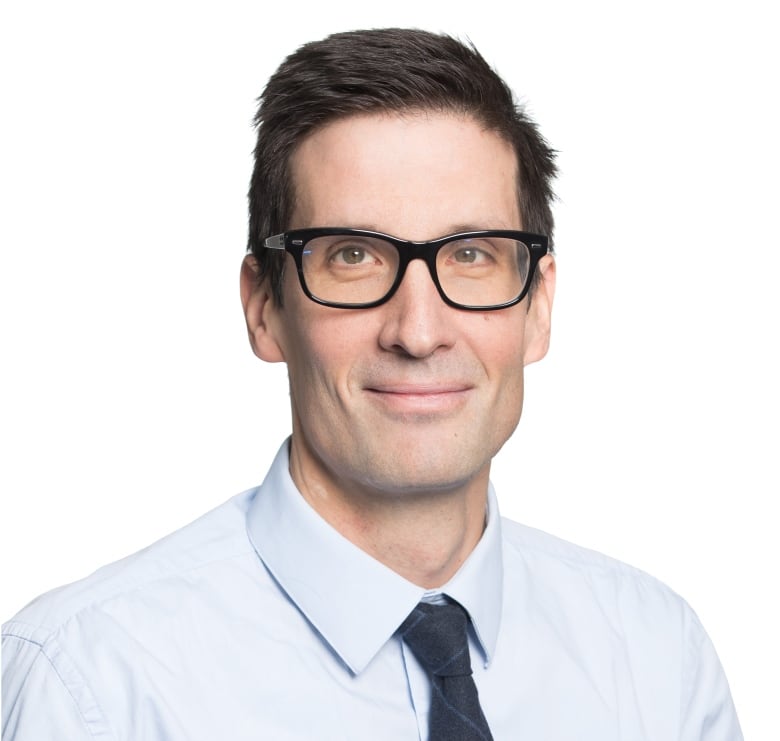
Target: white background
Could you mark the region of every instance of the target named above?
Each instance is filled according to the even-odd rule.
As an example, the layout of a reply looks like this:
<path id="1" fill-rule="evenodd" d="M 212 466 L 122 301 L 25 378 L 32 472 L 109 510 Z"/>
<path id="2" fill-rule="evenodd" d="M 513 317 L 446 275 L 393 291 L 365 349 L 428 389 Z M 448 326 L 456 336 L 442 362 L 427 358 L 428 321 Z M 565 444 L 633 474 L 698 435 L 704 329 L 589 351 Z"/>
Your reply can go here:
<path id="1" fill-rule="evenodd" d="M 246 239 L 245 196 L 250 170 L 254 100 L 281 59 L 300 44 L 337 30 L 388 25 L 418 26 L 469 37 L 525 100 L 560 156 L 558 223 L 559 288 L 551 354 L 528 373 L 526 410 L 520 428 L 496 461 L 494 475 L 504 514 L 632 563 L 662 579 L 687 598 L 708 628 L 725 666 L 747 739 L 776 738 L 780 623 L 777 532 L 780 303 L 777 74 L 776 33 L 764 3 L 490 2 L 457 7 L 448 2 L 318 4 L 272 3 L 6 3 L 0 25 L 2 83 L 0 157 L 2 503 L 0 615 L 6 619 L 37 594 L 138 549 L 258 481 L 289 428 L 285 367 L 262 365 L 248 350 L 238 296 L 238 270 Z"/>

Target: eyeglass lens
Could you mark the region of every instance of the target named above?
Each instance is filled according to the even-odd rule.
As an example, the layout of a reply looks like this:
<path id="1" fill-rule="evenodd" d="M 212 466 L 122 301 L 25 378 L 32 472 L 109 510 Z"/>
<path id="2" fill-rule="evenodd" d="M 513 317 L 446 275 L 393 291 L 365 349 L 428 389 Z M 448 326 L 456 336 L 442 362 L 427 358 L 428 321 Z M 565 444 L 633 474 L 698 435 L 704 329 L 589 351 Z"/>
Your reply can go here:
<path id="1" fill-rule="evenodd" d="M 309 291 L 321 301 L 345 304 L 363 304 L 378 301 L 385 297 L 395 282 L 399 268 L 399 252 L 392 243 L 377 237 L 347 235 L 326 235 L 307 241 L 302 258 L 303 275 Z M 513 301 L 522 293 L 528 278 L 531 251 L 524 243 L 507 237 L 486 236 L 449 241 L 439 249 L 436 259 L 436 273 L 442 290 L 449 300 L 467 306 L 494 306 Z"/>

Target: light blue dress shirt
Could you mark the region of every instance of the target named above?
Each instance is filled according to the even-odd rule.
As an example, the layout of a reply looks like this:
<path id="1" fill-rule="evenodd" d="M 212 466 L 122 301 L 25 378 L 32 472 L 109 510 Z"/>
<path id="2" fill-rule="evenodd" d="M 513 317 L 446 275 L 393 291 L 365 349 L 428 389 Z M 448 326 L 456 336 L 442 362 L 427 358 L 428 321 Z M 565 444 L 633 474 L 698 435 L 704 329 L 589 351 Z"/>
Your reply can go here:
<path id="1" fill-rule="evenodd" d="M 156 741 L 329 739 L 380 740 L 426 739 L 430 688 L 420 665 L 394 632 L 419 600 L 441 598 L 403 579 L 344 539 L 313 511 L 291 482 L 285 443 L 261 487 L 238 496 L 167 538 L 82 580 L 39 597 L 3 627 L 3 741 L 83 740 Z M 474 552 L 441 592 L 462 603 L 472 618 L 471 655 L 481 703 L 495 738 L 535 741 L 737 741 L 742 738 L 724 675 L 710 641 L 687 604 L 658 581 L 628 566 L 499 517 L 495 495 L 490 490 L 486 531 Z"/>

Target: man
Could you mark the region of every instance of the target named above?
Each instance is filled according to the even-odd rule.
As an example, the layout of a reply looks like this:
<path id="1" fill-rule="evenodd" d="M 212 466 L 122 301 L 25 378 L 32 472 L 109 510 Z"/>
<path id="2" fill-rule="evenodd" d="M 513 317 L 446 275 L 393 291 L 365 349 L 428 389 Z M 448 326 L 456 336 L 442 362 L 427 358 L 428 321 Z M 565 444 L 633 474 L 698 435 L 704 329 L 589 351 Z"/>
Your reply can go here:
<path id="1" fill-rule="evenodd" d="M 257 115 L 258 141 L 250 194 L 250 254 L 242 265 L 241 292 L 250 341 L 260 359 L 288 364 L 293 428 L 263 483 L 146 550 L 34 602 L 4 627 L 4 739 L 212 739 L 686 739 L 741 739 L 725 678 L 707 636 L 686 603 L 652 578 L 609 559 L 500 518 L 488 477 L 491 461 L 520 420 L 524 366 L 546 355 L 556 268 L 550 251 L 552 152 L 502 82 L 475 51 L 449 38 L 405 29 L 338 34 L 304 47 L 287 59 L 268 83 Z"/>

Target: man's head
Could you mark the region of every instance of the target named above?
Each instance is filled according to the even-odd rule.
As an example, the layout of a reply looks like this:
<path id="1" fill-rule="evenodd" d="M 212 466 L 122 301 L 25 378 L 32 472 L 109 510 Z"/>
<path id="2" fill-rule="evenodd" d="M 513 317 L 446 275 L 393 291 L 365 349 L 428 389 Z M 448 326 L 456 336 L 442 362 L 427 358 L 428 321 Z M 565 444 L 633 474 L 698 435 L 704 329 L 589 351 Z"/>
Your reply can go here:
<path id="1" fill-rule="evenodd" d="M 297 194 L 291 171 L 292 155 L 310 133 L 340 118 L 370 113 L 446 112 L 469 115 L 483 127 L 498 134 L 512 147 L 519 163 L 517 193 L 524 229 L 552 237 L 553 227 L 551 182 L 555 174 L 554 155 L 528 116 L 515 104 L 512 92 L 475 49 L 447 36 L 412 29 L 382 29 L 340 33 L 305 45 L 285 60 L 269 81 L 262 96 L 255 121 L 258 131 L 254 168 L 249 193 L 249 248 L 258 262 L 261 277 L 269 276 L 277 302 L 281 302 L 281 277 L 285 254 L 263 249 L 264 238 L 289 229 Z"/>
<path id="2" fill-rule="evenodd" d="M 426 241 L 465 231 L 494 230 L 549 232 L 553 226 L 549 207 L 552 154 L 531 123 L 515 109 L 508 89 L 475 51 L 447 38 L 416 31 L 389 30 L 341 34 L 303 48 L 285 62 L 266 88 L 258 119 L 260 128 L 251 198 L 251 251 L 242 275 L 242 294 L 252 346 L 259 358 L 288 364 L 293 420 L 291 468 L 295 482 L 310 501 L 329 508 L 339 498 L 353 502 L 372 494 L 434 493 L 468 489 L 484 497 L 490 461 L 515 428 L 523 403 L 523 366 L 542 357 L 547 348 L 554 275 L 552 256 L 542 257 L 537 272 L 543 276 L 533 300 L 492 311 L 467 311 L 444 302 L 423 259 L 412 259 L 393 297 L 380 305 L 355 310 L 321 305 L 304 294 L 290 254 L 262 247 L 266 238 L 289 229 L 342 228 L 380 232 L 405 240 Z M 337 245 L 328 257 L 329 268 L 339 272 L 356 255 L 351 242 L 348 251 Z M 359 247 L 361 262 L 381 270 L 383 257 Z M 290 269 L 268 268 L 269 252 L 285 258 Z M 487 253 L 478 253 L 476 269 L 462 280 L 478 279 Z M 453 256 L 454 261 L 476 258 L 469 247 Z"/>

